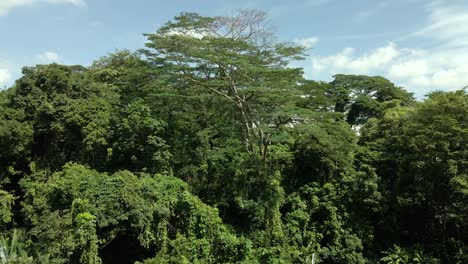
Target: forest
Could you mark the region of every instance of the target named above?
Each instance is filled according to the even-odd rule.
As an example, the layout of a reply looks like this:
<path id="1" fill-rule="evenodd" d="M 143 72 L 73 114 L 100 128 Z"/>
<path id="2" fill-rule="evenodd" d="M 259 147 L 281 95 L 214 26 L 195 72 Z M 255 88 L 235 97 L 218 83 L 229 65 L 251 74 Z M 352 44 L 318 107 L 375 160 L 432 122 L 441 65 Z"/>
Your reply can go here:
<path id="1" fill-rule="evenodd" d="M 240 263 L 255 264 L 288 263 L 327 264 L 338 263 L 443 263 L 458 264 L 468 263 L 468 95 L 466 89 L 451 87 L 449 92 L 434 91 L 417 100 L 412 93 L 380 76 L 336 74 L 331 82 L 307 80 L 302 69 L 291 65 L 307 55 L 306 47 L 279 41 L 262 11 L 243 10 L 232 16 L 207 17 L 194 13 L 182 13 L 152 33 L 145 34 L 147 44 L 138 51 L 120 50 L 97 59 L 91 66 L 48 64 L 24 67 L 14 85 L 0 92 L 0 263 L 90 263 L 138 263 L 142 264 L 171 263 Z"/>

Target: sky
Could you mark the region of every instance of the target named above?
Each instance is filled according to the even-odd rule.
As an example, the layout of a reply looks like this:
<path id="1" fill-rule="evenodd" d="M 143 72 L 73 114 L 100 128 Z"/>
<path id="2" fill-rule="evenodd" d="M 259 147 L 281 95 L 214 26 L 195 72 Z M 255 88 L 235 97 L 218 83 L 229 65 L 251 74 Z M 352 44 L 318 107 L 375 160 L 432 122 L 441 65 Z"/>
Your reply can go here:
<path id="1" fill-rule="evenodd" d="M 123 49 L 136 50 L 144 47 L 145 39 L 142 34 L 152 32 L 181 12 L 195 12 L 207 16 L 230 15 L 241 9 L 259 9 L 268 13 L 269 23 L 274 26 L 278 39 L 283 42 L 295 42 L 310 48 L 305 60 L 292 63 L 293 67 L 303 67 L 307 79 L 331 81 L 333 75 L 341 73 L 348 74 L 380 75 L 414 93 L 419 98 L 434 90 L 456 90 L 468 85 L 468 0 L 462 0 L 274 0 L 131 0 L 0 0 L 0 88 L 9 87 L 20 77 L 22 66 L 51 63 L 91 65 L 93 61 L 107 54 Z"/>

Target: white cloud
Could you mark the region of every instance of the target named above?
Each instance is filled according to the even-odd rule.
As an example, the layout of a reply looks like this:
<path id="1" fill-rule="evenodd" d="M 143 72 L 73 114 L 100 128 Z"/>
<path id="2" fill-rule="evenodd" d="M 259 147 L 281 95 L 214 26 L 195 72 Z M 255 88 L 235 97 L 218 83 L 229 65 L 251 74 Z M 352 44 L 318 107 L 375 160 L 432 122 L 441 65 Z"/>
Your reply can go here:
<path id="1" fill-rule="evenodd" d="M 427 26 L 413 34 L 413 36 L 420 36 L 424 37 L 435 38 L 445 43 L 445 45 L 453 47 L 460 47 L 468 45 L 468 11 L 467 7 L 457 6 L 452 6 L 430 5 L 430 21 Z"/>
<path id="2" fill-rule="evenodd" d="M 47 63 L 57 62 L 60 58 L 58 54 L 54 52 L 48 51 L 43 53 L 42 53 L 38 55 L 37 54 L 37 58 L 41 60 L 42 62 Z"/>
<path id="3" fill-rule="evenodd" d="M 11 74 L 9 70 L 7 69 L 0 68 L 0 89 L 2 89 L 5 84 L 11 79 Z"/>
<path id="4" fill-rule="evenodd" d="M 395 43 L 391 42 L 387 45 L 376 49 L 366 54 L 359 56 L 355 55 L 356 52 L 354 48 L 348 47 L 336 54 L 324 57 L 315 57 L 313 60 L 313 69 L 316 71 L 321 71 L 326 69 L 333 72 L 331 74 L 342 73 L 356 73 L 367 74 L 378 69 L 386 66 L 399 56 L 401 51 L 397 48 Z"/>
<path id="5" fill-rule="evenodd" d="M 297 43 L 297 44 L 302 46 L 308 49 L 313 47 L 318 43 L 319 39 L 320 38 L 314 37 L 310 37 L 308 38 L 294 39 L 293 42 Z"/>
<path id="6" fill-rule="evenodd" d="M 80 7 L 86 6 L 86 2 L 83 0 L 0 0 L 0 16 L 7 15 L 11 9 L 20 7 L 29 6 L 37 4 L 69 4 Z"/>
<path id="7" fill-rule="evenodd" d="M 428 6 L 429 14 L 428 24 L 409 37 L 421 43 L 437 43 L 437 48 L 415 49 L 402 47 L 393 42 L 367 52 L 358 52 L 353 47 L 348 47 L 334 54 L 326 56 L 311 56 L 312 75 L 319 76 L 331 76 L 338 73 L 380 75 L 387 77 L 398 85 L 402 86 L 413 92 L 419 97 L 433 90 L 453 90 L 462 88 L 468 84 L 468 7 L 442 6 L 433 4 Z"/>
<path id="8" fill-rule="evenodd" d="M 411 78 L 413 76 L 419 76 L 428 74 L 430 71 L 429 63 L 426 60 L 418 58 L 413 58 L 409 57 L 408 59 L 397 62 L 391 66 L 388 73 L 390 77 L 401 79 L 407 78 Z"/>
<path id="9" fill-rule="evenodd" d="M 403 84 L 411 89 L 415 89 L 421 93 L 436 89 L 439 90 L 449 90 L 458 89 L 468 84 L 468 65 L 465 64 L 468 59 L 468 53 L 466 56 L 466 50 L 458 55 L 458 50 L 448 50 L 431 53 L 427 53 L 426 55 L 410 54 L 400 58 L 388 71 L 388 76 Z M 453 57 L 458 56 L 457 60 Z"/>
<path id="10" fill-rule="evenodd" d="M 463 51 L 457 49 L 455 50 L 432 52 L 425 50 L 418 50 L 403 48 L 399 48 L 394 42 L 387 45 L 376 49 L 366 54 L 357 55 L 355 49 L 351 48 L 346 48 L 339 53 L 324 57 L 316 57 L 312 58 L 312 70 L 316 73 L 325 73 L 330 76 L 340 73 L 355 74 L 380 75 L 387 77 L 394 82 L 402 86 L 415 93 L 419 98 L 431 90 L 451 90 L 458 89 L 468 84 L 468 48 Z"/>

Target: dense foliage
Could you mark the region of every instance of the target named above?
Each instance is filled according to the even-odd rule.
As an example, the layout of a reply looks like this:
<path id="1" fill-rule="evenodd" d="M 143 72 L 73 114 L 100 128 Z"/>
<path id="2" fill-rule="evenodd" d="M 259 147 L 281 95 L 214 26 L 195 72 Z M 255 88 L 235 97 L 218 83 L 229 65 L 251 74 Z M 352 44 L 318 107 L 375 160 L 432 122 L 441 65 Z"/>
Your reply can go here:
<path id="1" fill-rule="evenodd" d="M 464 91 L 430 93 L 423 102 L 416 102 L 411 94 L 382 77 L 338 75 L 329 83 L 303 79 L 302 69 L 288 66 L 291 61 L 300 59 L 305 55 L 303 47 L 277 41 L 266 25 L 264 13 L 256 11 L 242 11 L 233 17 L 204 17 L 194 13 L 183 13 L 147 37 L 146 47 L 137 52 L 120 51 L 102 58 L 89 67 L 50 64 L 24 68 L 22 77 L 10 88 L 0 92 L 0 263 L 313 263 L 392 263 L 468 263 L 468 94 Z"/>

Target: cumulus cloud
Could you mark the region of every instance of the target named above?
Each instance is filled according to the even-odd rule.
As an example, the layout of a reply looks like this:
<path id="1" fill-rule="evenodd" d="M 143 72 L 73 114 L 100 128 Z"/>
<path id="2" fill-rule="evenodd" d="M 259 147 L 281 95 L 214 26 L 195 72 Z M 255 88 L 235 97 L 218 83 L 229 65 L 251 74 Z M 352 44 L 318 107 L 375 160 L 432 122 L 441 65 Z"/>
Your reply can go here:
<path id="1" fill-rule="evenodd" d="M 394 78 L 402 79 L 406 78 L 410 78 L 413 76 L 419 76 L 429 74 L 431 69 L 428 61 L 421 58 L 409 58 L 396 63 L 391 66 L 389 70 L 389 75 Z"/>
<path id="2" fill-rule="evenodd" d="M 7 15 L 11 9 L 20 7 L 29 6 L 37 4 L 70 4 L 76 6 L 82 7 L 86 5 L 85 1 L 83 0 L 0 0 L 0 16 Z"/>
<path id="3" fill-rule="evenodd" d="M 48 51 L 43 53 L 42 53 L 38 55 L 37 56 L 38 59 L 45 63 L 48 63 L 57 62 L 60 58 L 58 54 L 54 52 Z"/>
<path id="4" fill-rule="evenodd" d="M 458 89 L 468 84 L 468 66 L 466 62 L 468 59 L 468 55 L 464 55 L 468 50 L 462 52 L 457 50 L 448 50 L 446 51 L 440 51 L 431 53 L 427 51 L 426 55 L 409 54 L 400 58 L 394 63 L 388 71 L 388 76 L 408 87 L 421 92 L 435 89 L 442 90 L 449 90 Z"/>
<path id="5" fill-rule="evenodd" d="M 354 48 L 346 48 L 339 53 L 324 57 L 315 57 L 312 61 L 312 70 L 316 73 L 325 73 L 331 75 L 341 73 L 375 75 L 382 75 L 414 92 L 420 97 L 432 90 L 449 90 L 458 89 L 468 84 L 468 49 L 463 51 L 457 50 L 452 50 L 433 52 L 425 50 L 418 50 L 398 47 L 394 42 L 387 45 L 376 49 L 370 52 L 358 55 Z"/>
<path id="6" fill-rule="evenodd" d="M 11 74 L 9 70 L 7 69 L 0 68 L 0 89 L 11 79 Z"/>
<path id="7" fill-rule="evenodd" d="M 430 14 L 427 25 L 410 36 L 418 41 L 426 41 L 439 44 L 435 48 L 427 49 L 415 49 L 402 47 L 393 42 L 366 52 L 359 51 L 351 47 L 345 48 L 337 53 L 326 56 L 312 56 L 312 70 L 314 75 L 329 76 L 340 73 L 375 75 L 382 75 L 413 92 L 420 97 L 433 90 L 455 90 L 468 85 L 468 6 L 462 7 L 432 5 L 428 6 Z"/>
<path id="8" fill-rule="evenodd" d="M 310 48 L 314 47 L 319 40 L 319 38 L 315 37 L 311 37 L 307 38 L 295 39 L 293 41 L 299 45 L 303 46 L 304 47 L 309 49 Z"/>
<path id="9" fill-rule="evenodd" d="M 313 60 L 313 70 L 318 71 L 324 71 L 322 70 L 332 71 L 332 74 L 341 73 L 348 73 L 357 72 L 363 74 L 368 74 L 383 67 L 388 66 L 393 60 L 399 56 L 401 52 L 397 47 L 395 43 L 391 42 L 387 45 L 376 49 L 368 53 L 361 55 L 356 55 L 356 51 L 354 48 L 348 47 L 344 49 L 339 53 L 324 57 L 315 57 Z"/>

